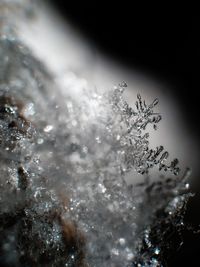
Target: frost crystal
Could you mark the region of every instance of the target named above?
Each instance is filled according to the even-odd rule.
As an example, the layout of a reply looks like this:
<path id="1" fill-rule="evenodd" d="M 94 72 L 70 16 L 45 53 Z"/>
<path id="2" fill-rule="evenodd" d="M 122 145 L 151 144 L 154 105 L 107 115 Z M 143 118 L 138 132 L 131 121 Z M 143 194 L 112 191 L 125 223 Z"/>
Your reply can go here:
<path id="1" fill-rule="evenodd" d="M 152 182 L 149 178 L 139 185 L 128 184 L 125 177 L 131 170 L 147 175 L 149 170 L 156 167 L 160 170 L 168 171 L 175 175 L 179 173 L 178 160 L 168 161 L 168 152 L 161 146 L 150 149 L 147 128 L 150 124 L 155 130 L 162 117 L 153 111 L 158 102 L 157 98 L 149 105 L 138 94 L 135 108 L 130 107 L 124 99 L 123 94 L 126 84 L 122 83 L 113 90 L 102 95 L 94 91 L 82 91 L 78 99 L 63 92 L 54 82 L 51 76 L 41 63 L 31 56 L 30 52 L 15 38 L 3 35 L 0 39 L 0 194 L 0 260 L 3 266 L 31 266 L 106 267 L 163 266 L 163 259 L 168 250 L 169 234 L 171 230 L 176 230 L 179 236 L 183 227 L 183 211 L 190 195 L 188 191 L 187 173 L 181 178 L 172 179 L 165 178 Z"/>

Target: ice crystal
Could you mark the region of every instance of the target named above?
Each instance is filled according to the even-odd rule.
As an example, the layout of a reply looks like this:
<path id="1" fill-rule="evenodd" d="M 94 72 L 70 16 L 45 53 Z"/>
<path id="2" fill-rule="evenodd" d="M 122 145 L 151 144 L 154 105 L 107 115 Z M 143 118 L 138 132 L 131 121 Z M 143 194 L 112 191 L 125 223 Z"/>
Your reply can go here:
<path id="1" fill-rule="evenodd" d="M 31 55 L 30 51 L 16 39 L 4 34 L 0 39 L 0 203 L 0 260 L 4 266 L 33 266 L 104 267 L 163 266 L 163 259 L 169 247 L 169 232 L 173 230 L 180 233 L 183 226 L 183 211 L 189 197 L 188 191 L 187 172 L 183 178 L 162 178 L 158 181 L 144 180 L 142 176 L 140 185 L 126 183 L 126 174 L 133 170 L 146 176 L 152 167 L 177 175 L 179 171 L 178 160 L 168 161 L 168 153 L 162 146 L 150 148 L 147 126 L 152 126 L 155 130 L 162 117 L 153 111 L 158 102 L 157 98 L 148 105 L 139 94 L 134 108 L 128 105 L 123 96 L 126 83 L 119 84 L 114 90 L 101 94 L 93 90 L 80 92 L 78 99 L 60 89 L 44 66 Z"/>

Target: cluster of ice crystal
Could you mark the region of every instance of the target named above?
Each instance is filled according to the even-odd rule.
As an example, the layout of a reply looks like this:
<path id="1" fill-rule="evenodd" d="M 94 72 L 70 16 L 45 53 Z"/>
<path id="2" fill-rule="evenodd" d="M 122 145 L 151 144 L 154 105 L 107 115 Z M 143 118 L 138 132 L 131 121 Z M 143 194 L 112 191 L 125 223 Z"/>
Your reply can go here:
<path id="1" fill-rule="evenodd" d="M 0 198 L 0 258 L 1 266 L 53 266 L 84 267 L 161 266 L 166 249 L 169 231 L 176 228 L 181 228 L 183 224 L 182 211 L 189 196 L 187 193 L 188 185 L 185 179 L 169 179 L 163 178 L 159 181 L 153 182 L 149 180 L 139 185 L 126 184 L 126 174 L 132 170 L 142 174 L 148 174 L 149 169 L 156 167 L 160 170 L 168 171 L 178 175 L 177 159 L 167 162 L 168 154 L 162 146 L 152 149 L 149 145 L 149 135 L 146 129 L 147 125 L 152 125 L 155 130 L 162 117 L 153 111 L 158 99 L 147 105 L 138 94 L 135 108 L 130 107 L 124 99 L 123 94 L 126 84 L 122 83 L 113 90 L 102 95 L 94 91 L 82 91 L 77 99 L 62 91 L 54 82 L 52 77 L 40 62 L 35 59 L 30 53 L 17 39 L 3 35 L 0 39 Z"/>
<path id="2" fill-rule="evenodd" d="M 146 199 L 143 203 L 143 209 L 151 209 L 151 223 L 142 229 L 143 231 L 139 240 L 137 248 L 138 252 L 135 258 L 132 267 L 155 267 L 166 266 L 166 261 L 170 256 L 170 254 L 179 249 L 183 243 L 182 233 L 187 226 L 184 221 L 184 217 L 186 210 L 186 206 L 189 198 L 193 196 L 192 194 L 188 192 L 188 178 L 191 170 L 187 169 L 182 177 L 177 179 L 160 177 L 160 180 L 152 183 L 146 183 Z"/>

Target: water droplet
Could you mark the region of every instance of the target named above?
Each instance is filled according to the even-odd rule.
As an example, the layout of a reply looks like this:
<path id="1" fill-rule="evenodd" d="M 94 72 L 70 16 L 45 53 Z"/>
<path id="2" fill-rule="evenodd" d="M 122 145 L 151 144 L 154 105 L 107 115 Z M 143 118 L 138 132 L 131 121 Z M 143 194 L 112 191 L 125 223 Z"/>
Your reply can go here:
<path id="1" fill-rule="evenodd" d="M 44 128 L 44 132 L 48 132 L 47 133 L 51 131 L 52 131 L 53 127 L 52 125 L 48 125 Z"/>
<path id="2" fill-rule="evenodd" d="M 124 238 L 120 238 L 118 241 L 121 246 L 125 245 L 126 241 Z"/>
<path id="3" fill-rule="evenodd" d="M 159 248 L 155 248 L 154 252 L 157 256 L 160 252 L 160 249 Z"/>
<path id="4" fill-rule="evenodd" d="M 190 187 L 189 183 L 186 183 L 185 186 L 186 189 L 189 189 Z"/>
<path id="5" fill-rule="evenodd" d="M 37 143 L 40 145 L 44 143 L 44 139 L 40 138 L 38 138 Z"/>
<path id="6" fill-rule="evenodd" d="M 103 184 L 99 183 L 98 186 L 98 190 L 99 188 L 100 193 L 105 193 L 106 192 L 106 188 Z"/>
<path id="7" fill-rule="evenodd" d="M 102 143 L 101 142 L 101 140 L 99 136 L 98 135 L 95 139 L 98 144 Z"/>
<path id="8" fill-rule="evenodd" d="M 120 140 L 121 136 L 119 135 L 117 135 L 116 138 L 118 141 Z"/>

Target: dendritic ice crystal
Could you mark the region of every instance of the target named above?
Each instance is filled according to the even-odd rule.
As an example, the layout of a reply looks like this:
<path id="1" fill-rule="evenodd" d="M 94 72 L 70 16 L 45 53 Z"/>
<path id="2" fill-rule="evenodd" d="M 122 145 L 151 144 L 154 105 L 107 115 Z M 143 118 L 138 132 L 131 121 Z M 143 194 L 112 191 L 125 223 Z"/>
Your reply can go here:
<path id="1" fill-rule="evenodd" d="M 146 104 L 138 94 L 135 108 L 130 107 L 124 99 L 123 92 L 127 85 L 123 82 L 108 92 L 101 94 L 93 90 L 81 90 L 79 97 L 72 96 L 58 86 L 49 72 L 16 37 L 3 34 L 0 39 L 0 200 L 0 266 L 27 266 L 91 267 L 149 267 L 164 266 L 164 261 L 172 247 L 170 233 L 175 231 L 181 241 L 181 232 L 184 226 L 183 217 L 187 201 L 191 195 L 188 191 L 188 171 L 180 178 L 167 178 L 170 174 L 175 175 L 179 174 L 178 160 L 169 161 L 167 151 L 161 146 L 151 149 L 149 143 L 149 135 L 146 128 L 150 125 L 156 130 L 161 116 L 153 111 L 158 102 L 157 98 L 150 104 Z M 156 168 L 167 172 L 167 176 L 155 181 L 148 177 L 148 173 L 151 168 Z M 141 174 L 141 184 L 127 183 L 126 177 L 129 172 L 134 176 L 134 171 Z"/>

